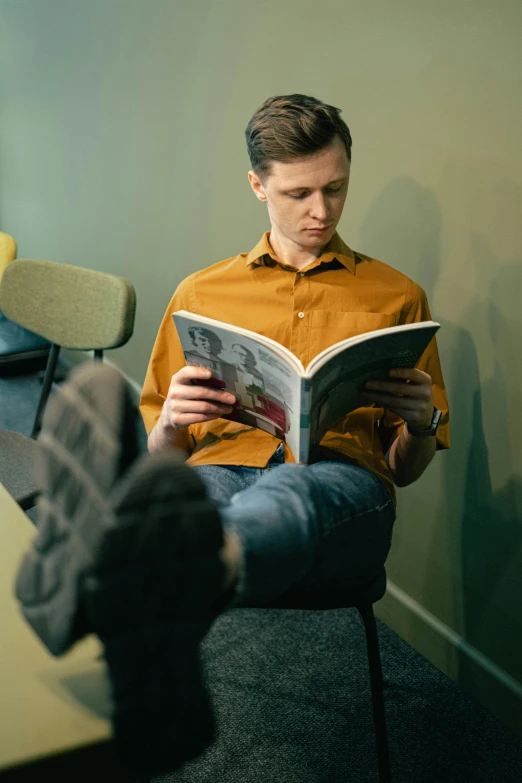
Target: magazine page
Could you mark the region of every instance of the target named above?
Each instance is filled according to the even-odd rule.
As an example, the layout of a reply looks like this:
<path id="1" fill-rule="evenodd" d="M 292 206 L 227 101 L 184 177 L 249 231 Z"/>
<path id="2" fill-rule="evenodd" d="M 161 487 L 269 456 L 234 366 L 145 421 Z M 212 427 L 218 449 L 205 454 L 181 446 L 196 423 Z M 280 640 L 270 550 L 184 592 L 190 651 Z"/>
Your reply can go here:
<path id="1" fill-rule="evenodd" d="M 402 333 L 420 329 L 422 331 L 435 327 L 432 334 L 432 337 L 440 326 L 437 322 L 431 321 L 422 321 L 379 329 L 362 333 L 329 346 L 322 351 L 313 358 L 306 367 L 304 375 L 308 378 L 313 377 L 324 364 L 330 361 L 333 356 L 344 351 L 351 346 L 360 343 L 365 343 L 376 338 L 383 339 L 385 335 L 396 336 L 399 345 L 403 345 L 403 340 Z"/>
<path id="2" fill-rule="evenodd" d="M 344 348 L 338 349 L 327 362 L 320 365 L 311 379 L 309 415 L 311 444 L 319 443 L 326 432 L 345 415 L 356 408 L 368 406 L 368 401 L 361 396 L 365 383 L 371 379 L 386 378 L 390 369 L 394 367 L 408 368 L 415 367 L 439 327 L 437 323 L 430 321 L 378 330 L 347 341 Z"/>
<path id="3" fill-rule="evenodd" d="M 301 378 L 301 406 L 300 427 L 299 452 L 294 452 L 296 461 L 304 464 L 308 464 L 310 453 L 310 425 L 309 406 L 311 381 L 306 378 Z"/>
<path id="4" fill-rule="evenodd" d="M 230 392 L 236 397 L 237 403 L 235 410 L 223 418 L 259 428 L 288 443 L 294 455 L 298 453 L 300 418 L 300 376 L 268 342 L 261 342 L 258 335 L 247 330 L 239 330 L 212 319 L 208 319 L 178 310 L 173 317 L 187 364 L 204 366 L 212 370 L 213 376 L 207 384 Z"/>

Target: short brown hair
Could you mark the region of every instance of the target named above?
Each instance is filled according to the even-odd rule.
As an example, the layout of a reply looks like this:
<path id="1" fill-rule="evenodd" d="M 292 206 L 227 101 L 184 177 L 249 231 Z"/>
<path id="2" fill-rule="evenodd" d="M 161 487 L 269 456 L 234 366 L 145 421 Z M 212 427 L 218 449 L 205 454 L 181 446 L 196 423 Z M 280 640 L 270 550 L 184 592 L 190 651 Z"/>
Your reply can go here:
<path id="1" fill-rule="evenodd" d="M 340 116 L 341 110 L 309 96 L 298 94 L 271 97 L 262 104 L 252 117 L 245 131 L 248 153 L 253 171 L 263 180 L 270 176 L 271 161 L 287 162 L 319 151 L 330 144 L 337 134 L 344 143 L 349 161 L 351 158 L 352 138 L 348 127 Z"/>

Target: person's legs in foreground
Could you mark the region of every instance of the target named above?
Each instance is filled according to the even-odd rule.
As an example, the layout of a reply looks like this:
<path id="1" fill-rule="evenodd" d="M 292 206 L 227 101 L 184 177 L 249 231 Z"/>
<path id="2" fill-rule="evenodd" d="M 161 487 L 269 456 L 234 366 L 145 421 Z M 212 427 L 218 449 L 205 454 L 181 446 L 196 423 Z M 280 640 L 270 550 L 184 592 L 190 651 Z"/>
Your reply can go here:
<path id="1" fill-rule="evenodd" d="M 218 613 L 232 606 L 262 606 L 296 585 L 312 591 L 333 584 L 368 581 L 384 561 L 389 547 L 394 514 L 390 496 L 374 475 L 352 464 L 326 461 L 309 466 L 281 463 L 281 448 L 276 451 L 267 469 L 204 466 L 191 469 L 177 453 L 138 457 L 133 410 L 121 375 L 109 367 L 88 365 L 77 370 L 50 401 L 40 439 L 42 450 L 38 469 L 45 489 L 40 498 L 36 541 L 21 563 L 15 590 L 25 616 L 51 652 L 59 656 L 86 633 L 96 632 L 104 645 L 114 702 L 113 731 L 123 759 L 145 775 L 174 769 L 202 752 L 215 738 L 214 716 L 201 671 L 197 647 Z"/>

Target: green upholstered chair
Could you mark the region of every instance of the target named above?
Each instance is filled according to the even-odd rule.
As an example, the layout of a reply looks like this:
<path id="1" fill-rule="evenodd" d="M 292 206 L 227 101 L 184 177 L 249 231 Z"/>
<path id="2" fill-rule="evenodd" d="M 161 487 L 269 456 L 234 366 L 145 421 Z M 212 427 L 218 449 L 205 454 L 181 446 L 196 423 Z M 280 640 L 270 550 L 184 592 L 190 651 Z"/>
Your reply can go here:
<path id="1" fill-rule="evenodd" d="M 6 266 L 0 284 L 0 308 L 9 320 L 49 341 L 51 345 L 40 397 L 30 438 L 10 430 L 0 430 L 0 480 L 22 508 L 26 510 L 34 505 L 38 492 L 33 473 L 36 439 L 40 431 L 42 419 L 55 374 L 60 348 L 94 351 L 95 359 L 102 360 L 104 350 L 115 348 L 125 344 L 133 334 L 136 300 L 134 287 L 128 280 L 114 275 L 50 261 L 38 260 L 14 260 Z"/>
<path id="2" fill-rule="evenodd" d="M 265 605 L 266 608 L 315 610 L 323 610 L 355 607 L 358 611 L 365 626 L 375 736 L 377 752 L 378 778 L 380 783 L 390 783 L 391 779 L 388 744 L 384 705 L 384 685 L 378 640 L 377 627 L 372 605 L 384 596 L 387 582 L 385 569 L 383 565 L 373 579 L 361 586 L 347 588 L 337 587 L 330 592 L 323 591 L 315 593 L 307 592 L 297 589 L 289 591 L 275 601 Z"/>
<path id="3" fill-rule="evenodd" d="M 0 373 L 15 372 L 44 367 L 49 355 L 50 347 L 49 341 L 9 320 L 0 309 Z M 17 247 L 14 238 L 4 232 L 0 232 L 0 281 L 4 271 L 11 262 L 16 259 Z"/>

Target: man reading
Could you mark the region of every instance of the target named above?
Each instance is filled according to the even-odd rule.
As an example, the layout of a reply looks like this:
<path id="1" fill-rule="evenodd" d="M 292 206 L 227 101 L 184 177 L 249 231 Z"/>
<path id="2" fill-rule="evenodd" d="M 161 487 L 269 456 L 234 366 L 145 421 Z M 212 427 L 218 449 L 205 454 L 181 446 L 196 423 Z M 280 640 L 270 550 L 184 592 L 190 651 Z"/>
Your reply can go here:
<path id="1" fill-rule="evenodd" d="M 50 404 L 43 432 L 46 489 L 41 499 L 38 539 L 22 564 L 16 591 L 26 616 L 52 652 L 59 655 L 86 632 L 96 632 L 103 641 L 115 700 L 114 731 L 123 753 L 141 770 L 171 769 L 201 752 L 215 737 L 212 710 L 200 670 L 197 646 L 218 613 L 234 606 L 267 606 L 293 588 L 311 593 L 369 583 L 382 567 L 390 548 L 396 501 L 395 490 L 420 478 L 437 450 L 449 447 L 448 407 L 435 339 L 431 342 L 415 369 L 395 369 L 386 380 L 366 383 L 366 406 L 346 414 L 315 446 L 310 464 L 298 464 L 286 443 L 262 429 L 221 418 L 234 409 L 234 396 L 211 385 L 212 368 L 186 363 L 171 314 L 182 309 L 262 333 L 290 349 L 305 365 L 325 347 L 362 332 L 431 318 L 424 290 L 402 273 L 347 246 L 337 232 L 349 186 L 352 139 L 338 108 L 300 94 L 269 98 L 254 114 L 245 132 L 251 167 L 247 177 L 255 197 L 267 207 L 270 228 L 253 248 L 194 273 L 180 283 L 161 322 L 143 386 L 141 411 L 148 435 L 149 454 L 138 456 L 130 400 L 120 374 L 108 367 L 81 367 Z M 52 560 L 54 579 L 41 579 L 42 568 Z"/>

